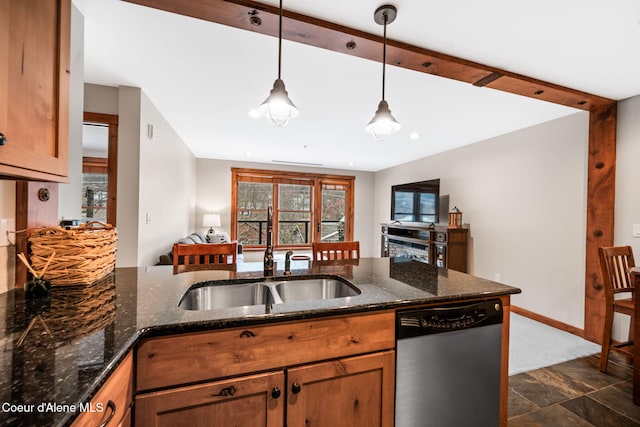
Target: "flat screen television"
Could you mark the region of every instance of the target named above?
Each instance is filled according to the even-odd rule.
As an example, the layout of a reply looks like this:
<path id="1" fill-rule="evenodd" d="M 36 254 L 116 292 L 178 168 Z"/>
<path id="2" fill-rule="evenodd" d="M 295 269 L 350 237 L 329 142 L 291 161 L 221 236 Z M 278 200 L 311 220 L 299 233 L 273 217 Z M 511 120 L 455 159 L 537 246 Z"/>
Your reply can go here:
<path id="1" fill-rule="evenodd" d="M 439 209 L 440 207 L 440 180 L 436 179 L 423 181 L 392 186 L 391 203 L 391 221 L 427 223 L 438 223 L 440 215 Z"/>

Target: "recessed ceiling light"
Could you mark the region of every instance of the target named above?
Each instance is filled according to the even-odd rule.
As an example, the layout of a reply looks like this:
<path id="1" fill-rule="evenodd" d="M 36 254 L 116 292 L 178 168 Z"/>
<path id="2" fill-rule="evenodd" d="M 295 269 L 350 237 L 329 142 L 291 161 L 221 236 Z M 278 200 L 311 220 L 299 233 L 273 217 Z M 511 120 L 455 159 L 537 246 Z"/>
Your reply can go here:
<path id="1" fill-rule="evenodd" d="M 353 166 L 355 164 L 353 163 L 355 162 L 352 161 L 348 162 L 349 167 L 350 166 Z"/>
<path id="2" fill-rule="evenodd" d="M 247 152 L 245 153 L 246 157 L 250 157 L 252 156 L 252 152 Z"/>
<path id="3" fill-rule="evenodd" d="M 412 132 L 411 134 L 410 132 L 409 138 L 414 140 L 419 139 L 421 135 L 420 134 L 419 132 Z"/>
<path id="4" fill-rule="evenodd" d="M 253 109 L 249 111 L 248 115 L 253 118 L 260 118 L 261 116 L 260 112 L 256 109 Z"/>

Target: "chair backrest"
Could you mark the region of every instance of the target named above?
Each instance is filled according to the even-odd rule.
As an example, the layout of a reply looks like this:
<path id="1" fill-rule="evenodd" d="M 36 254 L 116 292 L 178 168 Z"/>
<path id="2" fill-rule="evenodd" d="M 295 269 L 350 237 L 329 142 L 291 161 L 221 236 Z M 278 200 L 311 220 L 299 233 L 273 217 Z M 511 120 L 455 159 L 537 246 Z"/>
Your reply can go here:
<path id="1" fill-rule="evenodd" d="M 317 261 L 328 260 L 355 259 L 360 259 L 359 242 L 357 241 L 350 241 L 348 242 L 317 242 L 312 244 L 313 259 Z"/>
<path id="2" fill-rule="evenodd" d="M 635 263 L 632 248 L 629 246 L 620 246 L 618 247 L 599 247 L 599 253 L 600 261 L 605 289 L 605 295 L 612 301 L 614 293 L 622 292 L 630 292 L 634 290 L 633 281 L 628 270 L 635 267 Z"/>
<path id="3" fill-rule="evenodd" d="M 236 264 L 237 243 L 233 243 L 217 244 L 187 244 L 175 243 L 173 247 L 173 263 L 174 267 L 180 265 L 196 265 L 219 264 Z"/>

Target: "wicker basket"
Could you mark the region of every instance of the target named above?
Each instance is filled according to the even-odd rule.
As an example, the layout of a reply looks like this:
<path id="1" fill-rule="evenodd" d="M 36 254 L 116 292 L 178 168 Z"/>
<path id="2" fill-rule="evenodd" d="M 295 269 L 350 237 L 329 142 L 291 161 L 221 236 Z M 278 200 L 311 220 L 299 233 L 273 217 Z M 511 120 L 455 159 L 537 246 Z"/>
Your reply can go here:
<path id="1" fill-rule="evenodd" d="M 31 252 L 31 265 L 36 272 L 42 271 L 54 251 L 55 255 L 44 273 L 44 278 L 50 281 L 53 286 L 64 286 L 84 284 L 90 284 L 104 277 L 115 268 L 115 259 L 117 234 L 114 226 L 98 222 L 91 222 L 69 229 L 65 229 L 58 227 L 50 227 L 39 229 L 31 233 L 29 240 Z"/>
<path id="2" fill-rule="evenodd" d="M 25 300 L 26 307 L 25 311 L 27 320 L 31 319 L 29 325 L 17 342 L 18 347 L 24 342 L 37 342 L 41 344 L 45 338 L 50 338 L 55 343 L 69 344 L 75 342 L 104 328 L 113 323 L 115 319 L 116 305 L 116 292 L 114 275 L 110 274 L 89 285 L 54 287 L 48 298 L 29 300 Z"/>

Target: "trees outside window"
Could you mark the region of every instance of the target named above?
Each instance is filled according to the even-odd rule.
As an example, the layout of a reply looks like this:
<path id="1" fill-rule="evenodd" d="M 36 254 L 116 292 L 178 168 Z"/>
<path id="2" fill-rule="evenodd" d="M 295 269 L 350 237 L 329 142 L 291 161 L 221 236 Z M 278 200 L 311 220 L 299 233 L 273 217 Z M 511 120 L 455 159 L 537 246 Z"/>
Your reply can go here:
<path id="1" fill-rule="evenodd" d="M 246 249 L 265 247 L 267 223 L 267 207 L 271 204 L 274 208 L 273 228 L 274 245 L 281 248 L 292 247 L 310 247 L 314 241 L 344 241 L 353 240 L 353 193 L 354 177 L 247 169 L 232 168 L 232 237 L 242 243 Z"/>

